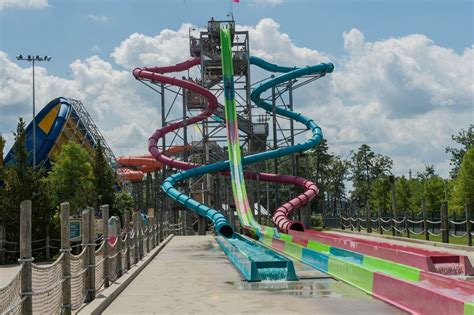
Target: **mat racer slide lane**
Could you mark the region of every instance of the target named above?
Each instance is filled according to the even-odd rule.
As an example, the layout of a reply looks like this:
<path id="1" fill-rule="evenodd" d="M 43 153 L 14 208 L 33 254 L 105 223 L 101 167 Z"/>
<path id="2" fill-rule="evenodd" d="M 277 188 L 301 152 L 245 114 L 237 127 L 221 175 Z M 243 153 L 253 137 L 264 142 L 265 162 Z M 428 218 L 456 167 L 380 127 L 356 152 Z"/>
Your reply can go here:
<path id="1" fill-rule="evenodd" d="M 438 313 L 447 314 L 474 314 L 474 284 L 467 282 L 428 272 L 404 265 L 339 248 L 315 242 L 309 244 L 303 240 L 304 247 L 298 244 L 299 240 L 293 235 L 278 233 L 272 235 L 266 231 L 258 238 L 270 247 L 307 263 L 342 280 L 394 305 L 413 313 L 432 314 Z M 221 30 L 222 56 L 226 94 L 226 117 L 228 121 L 229 156 L 231 164 L 233 186 L 236 204 L 245 207 L 249 207 L 242 178 L 242 171 L 235 118 L 235 104 L 233 97 L 232 60 L 230 50 L 230 30 Z M 278 154 L 290 152 L 295 149 L 304 151 L 318 144 L 322 136 L 319 129 L 314 122 L 302 115 L 276 107 L 277 113 L 305 124 L 313 133 L 313 138 L 303 143 L 292 147 L 275 150 Z M 277 85 L 285 82 L 293 76 L 311 71 L 311 67 L 289 70 L 287 73 L 263 83 L 252 92 L 251 99 L 258 106 L 268 111 L 275 110 L 271 104 L 267 103 L 260 97 L 263 92 Z M 247 214 L 249 224 L 254 224 L 251 228 L 258 228 L 253 219 L 253 213 L 248 210 L 238 216 Z M 310 234 L 294 231 L 288 231 L 292 234 Z"/>

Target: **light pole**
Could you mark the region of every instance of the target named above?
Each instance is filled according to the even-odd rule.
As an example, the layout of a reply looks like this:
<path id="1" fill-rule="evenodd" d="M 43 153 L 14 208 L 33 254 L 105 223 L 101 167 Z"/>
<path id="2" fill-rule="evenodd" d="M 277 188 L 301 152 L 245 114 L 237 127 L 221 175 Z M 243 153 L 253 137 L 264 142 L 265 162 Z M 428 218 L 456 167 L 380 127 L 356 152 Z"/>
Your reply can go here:
<path id="1" fill-rule="evenodd" d="M 27 61 L 32 62 L 32 71 L 33 83 L 32 88 L 33 94 L 33 122 L 32 120 L 33 126 L 33 149 L 32 147 L 33 153 L 33 168 L 36 168 L 36 130 L 35 115 L 36 117 L 35 108 L 35 61 L 40 62 L 44 61 L 46 62 L 51 60 L 51 56 L 43 56 L 35 55 L 37 56 L 28 55 L 24 57 L 23 55 L 18 55 L 17 54 L 16 59 L 20 61 Z"/>

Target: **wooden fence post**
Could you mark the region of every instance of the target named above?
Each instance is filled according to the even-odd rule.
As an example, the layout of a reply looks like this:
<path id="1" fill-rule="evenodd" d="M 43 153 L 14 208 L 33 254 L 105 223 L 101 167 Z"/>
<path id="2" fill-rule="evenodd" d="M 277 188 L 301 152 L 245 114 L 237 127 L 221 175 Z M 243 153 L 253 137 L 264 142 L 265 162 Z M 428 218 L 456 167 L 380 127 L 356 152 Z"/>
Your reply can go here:
<path id="1" fill-rule="evenodd" d="M 442 242 L 445 243 L 449 243 L 449 231 L 448 214 L 447 203 L 446 201 L 442 203 L 441 208 L 441 228 L 440 230 L 442 238 Z"/>
<path id="2" fill-rule="evenodd" d="M 151 246 L 153 249 L 156 245 L 155 230 L 155 228 L 154 217 L 150 218 L 149 219 L 149 228 L 151 231 Z"/>
<path id="3" fill-rule="evenodd" d="M 366 218 L 367 226 L 366 224 L 367 229 L 367 233 L 372 233 L 371 218 L 371 211 L 369 203 L 366 208 Z"/>
<path id="4" fill-rule="evenodd" d="M 408 211 L 405 211 L 405 218 L 404 216 L 405 222 L 405 227 L 407 238 L 410 238 L 409 221 L 408 222 L 409 218 L 409 214 Z"/>
<path id="5" fill-rule="evenodd" d="M 457 224 L 453 224 L 454 226 L 453 225 L 454 229 L 454 235 L 457 235 Z M 453 211 L 453 221 L 456 222 L 456 211 Z"/>
<path id="6" fill-rule="evenodd" d="M 117 255 L 116 259 L 117 259 L 116 267 L 118 277 L 121 277 L 123 273 L 122 266 L 122 260 L 124 259 L 122 256 L 122 242 L 121 229 L 119 217 L 117 217 L 117 224 L 115 225 L 116 229 L 116 236 L 117 238 L 115 247 Z"/>
<path id="7" fill-rule="evenodd" d="M 466 224 L 467 242 L 468 246 L 472 246 L 472 233 L 471 235 L 472 225 L 470 221 L 471 219 L 470 209 L 470 205 L 466 204 L 465 204 L 464 208 L 465 212 Z"/>
<path id="8" fill-rule="evenodd" d="M 84 263 L 87 267 L 87 270 L 85 276 L 84 284 L 86 293 L 86 297 L 85 302 L 91 302 L 89 291 L 91 287 L 90 266 L 90 249 L 89 245 L 90 241 L 89 233 L 90 235 L 89 222 L 90 218 L 89 213 L 90 209 L 84 209 L 81 214 L 82 216 L 82 248 L 86 248 L 85 252 Z"/>
<path id="9" fill-rule="evenodd" d="M 343 217 L 342 208 L 341 211 L 339 213 L 339 219 L 340 229 L 343 230 L 345 229 L 344 224 Z"/>
<path id="10" fill-rule="evenodd" d="M 396 234 L 396 224 L 395 220 L 393 216 L 393 211 L 390 211 L 390 219 L 391 217 L 390 221 L 392 233 L 392 236 L 395 236 Z"/>
<path id="11" fill-rule="evenodd" d="M 104 286 L 105 288 L 109 287 L 110 283 L 109 274 L 110 265 L 109 258 L 109 230 L 108 226 L 109 216 L 109 205 L 101 205 L 100 208 L 102 215 L 102 221 L 103 239 L 104 245 L 103 249 L 104 269 L 103 275 L 104 279 Z"/>
<path id="12" fill-rule="evenodd" d="M 2 225 L 0 225 L 0 265 L 5 263 L 5 227 Z"/>
<path id="13" fill-rule="evenodd" d="M 425 236 L 425 240 L 429 240 L 429 229 L 427 219 L 427 213 L 424 201 L 422 199 L 421 203 L 421 207 L 423 223 L 423 229 Z"/>
<path id="14" fill-rule="evenodd" d="M 357 209 L 357 228 L 358 232 L 361 232 L 360 215 L 360 209 Z"/>
<path id="15" fill-rule="evenodd" d="M 70 210 L 70 205 L 67 201 L 60 204 L 61 228 L 61 248 L 60 250 L 64 255 L 62 263 L 62 274 L 63 278 L 62 287 L 62 314 L 69 315 L 71 314 L 71 275 L 70 256 L 71 252 L 70 241 L 70 226 L 69 222 Z"/>
<path id="16" fill-rule="evenodd" d="M 135 250 L 134 257 L 134 264 L 138 263 L 139 259 L 140 252 L 139 247 L 140 247 L 139 234 L 138 212 L 135 212 L 133 218 L 133 223 L 135 234 L 135 238 L 134 236 L 135 241 L 135 245 L 134 252 Z"/>
<path id="17" fill-rule="evenodd" d="M 91 270 L 90 274 L 91 280 L 90 279 L 91 286 L 90 297 L 91 295 L 91 300 L 94 300 L 96 295 L 95 282 L 95 265 L 96 261 L 95 248 L 96 247 L 95 238 L 96 234 L 95 233 L 94 210 L 92 207 L 88 207 L 89 209 L 89 239 L 90 257 L 89 255 L 90 261 Z"/>
<path id="18" fill-rule="evenodd" d="M 379 227 L 378 225 L 379 231 L 379 232 L 382 236 L 383 234 L 383 229 L 382 214 L 382 210 L 380 206 L 379 205 L 377 209 L 378 217 L 378 221 Z"/>
<path id="19" fill-rule="evenodd" d="M 47 231 L 47 235 L 45 241 L 45 252 L 47 261 L 50 261 L 50 242 L 49 231 Z"/>
<path id="20" fill-rule="evenodd" d="M 130 249 L 129 251 L 130 246 L 130 242 L 129 237 L 130 237 L 129 219 L 129 212 L 127 211 L 125 211 L 124 218 L 124 229 L 126 234 L 126 238 L 124 246 L 125 246 L 126 254 L 125 253 L 126 265 L 126 269 L 122 272 L 125 272 L 130 269 Z"/>
<path id="21" fill-rule="evenodd" d="M 26 298 L 22 304 L 21 311 L 22 314 L 32 314 L 32 276 L 32 261 L 34 260 L 32 257 L 31 228 L 31 222 L 32 204 L 31 200 L 26 200 L 21 202 L 20 207 L 20 255 L 19 262 L 23 264 L 21 271 L 21 299 Z"/>
<path id="22" fill-rule="evenodd" d="M 87 269 L 85 281 L 85 287 L 87 294 L 85 301 L 89 302 L 95 299 L 95 252 L 94 223 L 93 219 L 94 217 L 93 210 L 89 207 L 82 212 L 83 228 L 83 245 L 86 249 L 85 258 L 87 265 Z"/>
<path id="23" fill-rule="evenodd" d="M 351 220 L 349 220 L 350 226 L 351 231 L 354 231 L 353 222 L 353 216 L 354 212 L 352 208 L 350 211 L 349 219 Z"/>
<path id="24" fill-rule="evenodd" d="M 140 212 L 138 212 L 138 225 L 139 235 L 138 233 L 139 239 L 139 260 L 141 260 L 143 258 L 144 254 L 144 231 L 143 226 L 144 228 L 144 222 Z"/>

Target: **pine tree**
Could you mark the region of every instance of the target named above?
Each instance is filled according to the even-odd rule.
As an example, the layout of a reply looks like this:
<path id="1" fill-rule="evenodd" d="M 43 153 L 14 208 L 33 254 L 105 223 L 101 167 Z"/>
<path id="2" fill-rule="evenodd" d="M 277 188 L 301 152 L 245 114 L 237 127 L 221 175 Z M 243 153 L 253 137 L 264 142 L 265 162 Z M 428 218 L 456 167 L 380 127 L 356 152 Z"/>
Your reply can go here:
<path id="1" fill-rule="evenodd" d="M 3 226 L 5 222 L 6 202 L 5 198 L 6 198 L 5 190 L 4 185 L 4 165 L 3 156 L 5 143 L 5 139 L 3 138 L 1 134 L 0 135 L 0 226 Z"/>
<path id="2" fill-rule="evenodd" d="M 3 157 L 5 144 L 6 142 L 1 133 L 0 135 L 0 189 L 2 185 L 3 187 L 4 173 L 4 161 Z"/>
<path id="3" fill-rule="evenodd" d="M 103 148 L 99 140 L 96 146 L 94 152 L 93 170 L 95 191 L 96 191 L 96 206 L 99 207 L 100 205 L 107 204 L 109 205 L 111 210 L 109 215 L 115 215 L 116 213 L 114 206 L 115 196 L 115 191 L 114 189 L 115 181 L 113 173 L 111 167 L 107 161 L 105 156 Z"/>
<path id="4" fill-rule="evenodd" d="M 328 149 L 327 139 L 323 139 L 319 145 L 310 153 L 313 172 L 311 178 L 314 179 L 316 184 L 319 189 L 319 194 L 317 198 L 316 202 L 312 203 L 316 206 L 316 212 L 325 214 L 325 201 L 324 199 L 327 182 L 329 175 L 329 165 L 332 159 L 332 155 L 328 153 L 329 147 Z M 308 172 L 310 170 L 306 170 L 304 173 Z"/>
<path id="5" fill-rule="evenodd" d="M 14 134 L 15 138 L 15 143 L 13 147 L 13 162 L 4 168 L 5 209 L 4 218 L 7 231 L 11 239 L 18 239 L 19 213 L 19 209 L 20 203 L 24 200 L 32 200 L 33 209 L 32 210 L 32 233 L 33 239 L 38 239 L 44 237 L 46 231 L 49 223 L 49 200 L 48 195 L 42 183 L 42 179 L 46 173 L 40 165 L 35 170 L 29 163 L 28 158 L 29 154 L 26 147 L 26 137 L 25 124 L 24 120 L 20 118 L 17 126 L 17 130 Z"/>
<path id="6" fill-rule="evenodd" d="M 364 207 L 368 203 L 371 191 L 372 182 L 377 178 L 382 175 L 389 173 L 392 167 L 393 163 L 391 158 L 379 154 L 375 154 L 367 144 L 363 144 L 356 152 L 352 151 L 351 162 L 351 174 L 350 179 L 353 183 L 354 189 L 352 193 L 352 199 L 356 201 L 359 207 Z"/>
<path id="7" fill-rule="evenodd" d="M 332 210 L 336 212 L 338 202 L 345 196 L 345 181 L 347 177 L 349 168 L 349 162 L 343 159 L 339 156 L 333 156 L 328 166 L 328 177 L 326 189 L 332 198 Z"/>

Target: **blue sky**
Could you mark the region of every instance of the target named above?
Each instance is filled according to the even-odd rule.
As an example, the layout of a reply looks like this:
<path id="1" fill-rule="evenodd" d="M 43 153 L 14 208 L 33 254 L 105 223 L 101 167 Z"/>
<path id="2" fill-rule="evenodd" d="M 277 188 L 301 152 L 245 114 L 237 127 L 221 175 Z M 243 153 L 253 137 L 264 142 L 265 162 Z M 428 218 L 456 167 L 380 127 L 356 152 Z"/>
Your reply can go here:
<path id="1" fill-rule="evenodd" d="M 449 157 L 443 148 L 453 145 L 450 136 L 474 122 L 474 14 L 473 1 L 449 0 L 242 0 L 232 6 L 238 28 L 250 31 L 252 54 L 280 64 L 299 66 L 331 61 L 335 64 L 335 72 L 295 93 L 296 109 L 314 118 L 322 128 L 332 151 L 345 157 L 363 143 L 369 144 L 375 152 L 391 156 L 394 160 L 394 173 L 398 175 L 421 171 L 431 163 L 443 177 L 450 173 Z M 134 67 L 173 64 L 188 59 L 188 28 L 192 25 L 203 28 L 209 18 L 225 19 L 229 9 L 229 0 L 124 1 L 77 0 L 0 0 L 0 131 L 7 139 L 7 150 L 12 142 L 11 131 L 15 129 L 18 116 L 29 118 L 31 114 L 31 69 L 28 63 L 15 61 L 15 54 L 31 54 L 52 55 L 52 61 L 37 68 L 37 98 L 38 110 L 53 98 L 63 96 L 82 100 L 117 155 L 142 154 L 146 152 L 146 140 L 158 126 L 159 114 L 157 95 L 136 82 L 130 72 Z"/>
<path id="2" fill-rule="evenodd" d="M 164 28 L 177 29 L 184 22 L 189 22 L 195 25 L 204 26 L 209 17 L 224 18 L 229 10 L 229 0 L 170 0 L 154 1 L 150 0 L 128 1 L 96 0 L 49 0 L 49 7 L 33 10 L 13 8 L 0 11 L 0 49 L 11 55 L 28 52 L 52 55 L 54 61 L 47 67 L 51 73 L 62 76 L 67 75 L 69 63 L 96 54 L 109 61 L 109 54 L 123 39 L 136 32 L 152 36 Z M 288 33 L 297 45 L 319 50 L 337 56 L 343 53 L 342 33 L 352 28 L 356 28 L 363 32 L 368 41 L 379 40 L 415 33 L 424 34 L 433 40 L 436 44 L 454 49 L 459 52 L 473 43 L 473 2 L 458 0 L 329 0 L 289 0 L 277 5 L 267 4 L 257 4 L 251 0 L 233 4 L 234 17 L 240 25 L 253 25 L 263 18 L 270 17 L 281 23 L 281 31 Z"/>

